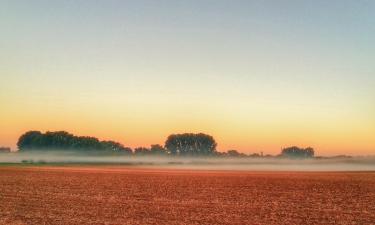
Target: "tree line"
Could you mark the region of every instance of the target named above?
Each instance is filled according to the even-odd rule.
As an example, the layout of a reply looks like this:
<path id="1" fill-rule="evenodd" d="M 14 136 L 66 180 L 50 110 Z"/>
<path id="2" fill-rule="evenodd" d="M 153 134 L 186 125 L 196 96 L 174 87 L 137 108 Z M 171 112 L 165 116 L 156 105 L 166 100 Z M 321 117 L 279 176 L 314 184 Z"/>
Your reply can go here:
<path id="1" fill-rule="evenodd" d="M 211 155 L 215 153 L 217 145 L 213 137 L 202 133 L 195 134 L 191 133 L 177 134 L 170 135 L 167 139 L 164 146 L 157 144 L 151 145 L 151 148 L 143 147 L 139 147 L 132 149 L 114 141 L 101 141 L 95 137 L 85 136 L 76 136 L 65 131 L 47 132 L 43 133 L 39 131 L 29 131 L 20 136 L 17 145 L 20 152 L 41 151 L 69 151 L 85 153 L 124 154 L 147 155 Z"/>
<path id="2" fill-rule="evenodd" d="M 216 150 L 217 144 L 215 140 L 212 136 L 202 133 L 193 133 L 173 134 L 167 137 L 164 146 L 158 144 L 154 144 L 149 147 L 138 147 L 133 149 L 115 141 L 101 141 L 95 137 L 85 136 L 76 136 L 65 131 L 47 132 L 43 133 L 39 131 L 29 131 L 20 136 L 17 145 L 20 152 L 47 151 L 67 151 L 83 153 L 122 155 L 130 155 L 145 156 L 149 155 L 158 156 L 211 156 L 234 157 L 263 157 L 263 154 L 252 154 L 248 155 L 234 150 L 229 150 L 226 152 L 219 152 Z M 299 148 L 295 146 L 283 149 L 279 157 L 306 158 L 314 157 L 314 150 L 311 148 Z M 269 154 L 265 157 L 271 157 Z"/>

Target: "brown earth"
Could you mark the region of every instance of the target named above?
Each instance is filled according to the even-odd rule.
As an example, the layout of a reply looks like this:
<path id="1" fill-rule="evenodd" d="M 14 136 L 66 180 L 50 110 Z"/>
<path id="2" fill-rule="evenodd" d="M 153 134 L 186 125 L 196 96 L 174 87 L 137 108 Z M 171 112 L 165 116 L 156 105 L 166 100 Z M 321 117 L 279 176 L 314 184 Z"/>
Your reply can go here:
<path id="1" fill-rule="evenodd" d="M 143 169 L 119 167 L 25 167 L 0 167 L 0 224 L 33 224 L 37 225 L 50 224 L 186 224 L 343 224 L 375 224 L 375 173 L 369 172 L 252 172 L 206 171 L 160 169 Z"/>

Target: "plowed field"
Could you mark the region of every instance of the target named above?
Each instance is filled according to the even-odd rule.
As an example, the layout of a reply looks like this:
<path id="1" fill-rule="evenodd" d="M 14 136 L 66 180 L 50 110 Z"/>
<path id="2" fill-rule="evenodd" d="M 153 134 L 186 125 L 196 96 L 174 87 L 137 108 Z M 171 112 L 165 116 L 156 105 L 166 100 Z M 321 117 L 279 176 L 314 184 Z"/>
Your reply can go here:
<path id="1" fill-rule="evenodd" d="M 118 167 L 0 167 L 0 224 L 30 224 L 34 225 L 53 224 L 75 225 L 80 224 L 240 224 L 375 224 L 375 173 L 367 172 L 255 172 L 204 171 L 161 169 L 146 169 Z"/>

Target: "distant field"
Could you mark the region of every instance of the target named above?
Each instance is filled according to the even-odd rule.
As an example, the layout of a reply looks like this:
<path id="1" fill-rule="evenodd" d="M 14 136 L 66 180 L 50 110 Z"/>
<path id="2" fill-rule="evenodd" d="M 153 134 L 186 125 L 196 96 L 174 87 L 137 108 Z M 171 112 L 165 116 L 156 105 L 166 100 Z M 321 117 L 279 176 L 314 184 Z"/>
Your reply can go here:
<path id="1" fill-rule="evenodd" d="M 279 172 L 209 171 L 122 167 L 86 166 L 64 167 L 36 167 L 2 166 L 0 170 L 0 224 L 33 224 L 37 225 L 50 224 L 240 224 L 375 224 L 375 173 L 371 172 Z"/>

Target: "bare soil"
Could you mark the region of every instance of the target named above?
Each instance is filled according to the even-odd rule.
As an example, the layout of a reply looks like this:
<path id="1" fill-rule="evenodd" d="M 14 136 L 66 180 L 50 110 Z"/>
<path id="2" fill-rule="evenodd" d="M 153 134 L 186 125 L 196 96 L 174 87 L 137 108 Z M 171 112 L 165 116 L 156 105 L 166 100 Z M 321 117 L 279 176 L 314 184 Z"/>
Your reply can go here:
<path id="1" fill-rule="evenodd" d="M 300 224 L 375 224 L 375 173 L 371 172 L 253 172 L 207 171 L 121 167 L 81 167 L 0 167 L 0 224 L 30 224 L 34 225 L 53 224 L 73 225 L 78 224 L 186 224 Z"/>

